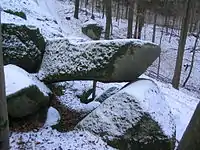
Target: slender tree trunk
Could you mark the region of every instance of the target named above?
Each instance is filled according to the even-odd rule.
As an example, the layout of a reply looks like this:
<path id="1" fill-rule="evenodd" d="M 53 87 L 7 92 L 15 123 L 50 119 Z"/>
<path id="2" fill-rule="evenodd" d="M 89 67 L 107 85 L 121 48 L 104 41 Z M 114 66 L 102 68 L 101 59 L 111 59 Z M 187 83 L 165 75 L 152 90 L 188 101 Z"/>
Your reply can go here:
<path id="1" fill-rule="evenodd" d="M 120 5 L 120 0 L 118 0 L 117 3 L 117 8 L 116 21 L 117 22 L 119 18 Z"/>
<path id="2" fill-rule="evenodd" d="M 199 150 L 200 148 L 200 102 L 197 106 L 195 111 L 187 127 L 179 144 L 177 150 Z"/>
<path id="3" fill-rule="evenodd" d="M 158 62 L 157 75 L 157 80 L 159 77 L 160 72 L 161 60 L 161 53 L 160 54 L 159 56 L 158 60 L 159 58 Z M 164 27 L 162 27 L 160 40 L 159 44 L 161 47 L 162 41 L 162 40 L 164 32 Z"/>
<path id="4" fill-rule="evenodd" d="M 127 1 L 125 6 L 126 8 L 125 15 L 125 19 L 128 19 L 128 14 L 129 8 L 128 3 Z"/>
<path id="5" fill-rule="evenodd" d="M 138 20 L 139 16 L 137 14 L 136 18 L 135 27 L 134 34 L 134 38 L 137 39 L 138 35 L 138 25 L 139 23 L 138 22 L 139 18 Z"/>
<path id="6" fill-rule="evenodd" d="M 128 12 L 129 10 L 128 17 L 128 25 L 127 38 L 132 38 L 133 22 L 133 16 L 134 10 L 133 12 L 134 6 L 133 2 L 132 1 L 129 7 L 129 8 Z"/>
<path id="7" fill-rule="evenodd" d="M 174 74 L 172 81 L 172 84 L 174 88 L 178 89 L 179 87 L 181 73 L 183 58 L 184 54 L 184 50 L 186 42 L 188 30 L 189 23 L 190 9 L 192 1 L 193 0 L 187 0 L 186 7 L 185 14 L 183 18 L 182 25 L 181 34 L 179 42 L 178 51 L 176 62 L 176 64 Z"/>
<path id="8" fill-rule="evenodd" d="M 176 19 L 176 17 L 174 15 L 172 26 L 170 35 L 169 40 L 169 44 L 171 42 L 172 34 L 173 36 L 173 31 Z"/>
<path id="9" fill-rule="evenodd" d="M 168 25 L 169 27 L 168 22 L 168 17 L 166 13 L 165 20 L 165 25 L 166 29 L 165 27 L 166 31 L 166 34 L 168 34 Z"/>
<path id="10" fill-rule="evenodd" d="M 105 5 L 103 1 L 103 3 L 102 6 L 103 4 L 102 11 L 102 19 L 104 19 L 105 13 Z"/>
<path id="11" fill-rule="evenodd" d="M 74 18 L 78 19 L 79 11 L 79 0 L 75 0 L 75 7 Z"/>
<path id="12" fill-rule="evenodd" d="M 86 14 L 85 13 L 86 17 L 88 14 L 87 8 L 88 4 L 88 0 L 85 0 L 85 2 Z M 78 0 L 76 0 L 76 1 L 77 1 Z"/>
<path id="13" fill-rule="evenodd" d="M 200 32 L 199 32 L 196 38 L 194 46 L 192 52 L 193 52 L 192 57 L 190 68 L 188 75 L 186 78 L 186 79 L 183 84 L 183 86 L 184 88 L 187 83 L 191 75 L 194 63 L 196 49 L 198 42 Z"/>
<path id="14" fill-rule="evenodd" d="M 95 19 L 94 12 L 94 0 L 92 0 L 92 12 L 91 19 L 95 20 L 93 19 Z"/>
<path id="15" fill-rule="evenodd" d="M 104 2 L 106 10 L 106 24 L 105 35 L 105 39 L 109 39 L 110 37 L 111 28 L 112 20 L 112 8 L 111 10 L 112 6 L 112 2 L 111 1 L 113 0 L 104 0 Z"/>
<path id="16" fill-rule="evenodd" d="M 93 89 L 92 98 L 94 101 L 96 94 L 96 89 L 97 81 L 94 80 L 93 83 Z"/>
<path id="17" fill-rule="evenodd" d="M 8 150 L 9 148 L 9 131 L 8 122 L 7 105 L 6 101 L 5 86 L 4 71 L 3 60 L 2 45 L 2 41 L 1 24 L 1 12 L 2 10 L 0 6 L 0 150 Z"/>
<path id="18" fill-rule="evenodd" d="M 139 1 L 138 10 L 139 13 L 137 14 L 139 15 L 138 20 L 139 18 L 138 25 L 138 34 L 137 38 L 140 39 L 141 39 L 142 29 L 144 25 L 144 21 L 145 11 L 144 7 Z"/>
<path id="19" fill-rule="evenodd" d="M 155 38 L 156 30 L 157 16 L 157 13 L 155 13 L 154 18 L 154 24 L 153 29 L 152 42 L 155 42 Z"/>

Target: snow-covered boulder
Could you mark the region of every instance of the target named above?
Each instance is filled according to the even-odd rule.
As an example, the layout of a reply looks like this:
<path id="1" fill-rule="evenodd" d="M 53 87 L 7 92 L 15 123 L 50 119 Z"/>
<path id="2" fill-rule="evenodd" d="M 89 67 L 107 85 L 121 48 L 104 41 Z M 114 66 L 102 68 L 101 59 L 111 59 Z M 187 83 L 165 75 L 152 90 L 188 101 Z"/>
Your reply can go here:
<path id="1" fill-rule="evenodd" d="M 95 101 L 97 101 L 101 103 L 105 101 L 105 100 L 119 91 L 119 88 L 117 87 L 111 87 L 108 89 L 99 96 L 96 98 L 95 97 Z"/>
<path id="2" fill-rule="evenodd" d="M 97 23 L 97 22 L 93 20 L 88 20 L 90 21 L 85 22 L 82 27 L 82 32 L 89 37 L 94 40 L 99 40 L 101 36 L 102 30 L 103 32 L 103 27 Z"/>
<path id="3" fill-rule="evenodd" d="M 150 80 L 140 80 L 128 85 L 114 95 L 110 97 L 106 100 L 96 109 L 81 121 L 76 127 L 76 129 L 86 130 L 96 135 L 101 136 L 104 141 L 108 142 L 108 144 L 114 147 L 122 150 L 126 149 L 155 150 L 168 150 L 173 148 L 175 142 L 174 138 L 175 134 L 175 126 L 173 117 L 166 101 L 156 84 Z"/>
<path id="4" fill-rule="evenodd" d="M 74 44 L 70 43 L 67 39 L 55 39 L 57 40 L 48 41 L 40 70 L 38 76 L 40 79 L 47 83 L 71 80 L 93 80 L 105 82 L 114 82 L 133 81 L 145 71 L 153 62 L 160 54 L 160 47 L 152 43 L 143 41 L 142 40 L 132 39 L 109 40 L 91 41 Z"/>
<path id="5" fill-rule="evenodd" d="M 45 48 L 45 42 L 43 37 L 40 33 L 39 29 L 36 28 L 32 26 L 33 27 L 28 27 L 24 25 L 4 24 L 2 24 L 2 36 L 3 48 L 4 64 L 14 64 L 24 69 L 29 72 L 34 72 L 38 71 L 39 68 L 42 61 L 43 55 Z"/>
<path id="6" fill-rule="evenodd" d="M 7 100 L 8 106 L 8 112 L 10 116 L 15 117 L 23 117 L 34 113 L 42 107 L 47 107 L 49 103 L 49 95 L 51 92 L 46 86 L 35 77 L 22 69 L 14 65 L 6 65 L 4 68 L 5 75 L 6 91 Z"/>
<path id="7" fill-rule="evenodd" d="M 53 126 L 57 125 L 60 121 L 61 117 L 59 113 L 55 108 L 51 107 L 48 109 L 46 121 L 45 122 L 44 127 Z"/>

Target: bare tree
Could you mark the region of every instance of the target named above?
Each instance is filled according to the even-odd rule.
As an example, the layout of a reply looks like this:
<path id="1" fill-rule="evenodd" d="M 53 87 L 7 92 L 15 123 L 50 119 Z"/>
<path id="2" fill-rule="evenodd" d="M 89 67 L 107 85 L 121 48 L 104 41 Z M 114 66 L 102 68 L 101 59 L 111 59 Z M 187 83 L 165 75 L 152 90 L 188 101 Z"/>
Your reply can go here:
<path id="1" fill-rule="evenodd" d="M 183 84 L 183 86 L 184 88 L 187 83 L 191 75 L 194 64 L 195 55 L 196 51 L 196 48 L 198 43 L 200 32 L 200 30 L 196 36 L 195 34 L 196 38 L 192 52 L 192 58 L 190 68 L 188 75 L 185 80 Z"/>
<path id="2" fill-rule="evenodd" d="M 2 9 L 0 6 L 0 150 L 8 150 L 9 148 L 9 132 L 8 123 L 7 106 L 6 100 L 5 87 L 4 70 L 3 61 L 2 44 L 2 40 L 1 27 L 1 13 Z"/>
<path id="3" fill-rule="evenodd" d="M 104 3 L 106 11 L 106 24 L 105 35 L 105 39 L 109 39 L 110 37 L 111 28 L 112 20 L 112 0 L 104 0 Z"/>
<path id="4" fill-rule="evenodd" d="M 184 50 L 186 42 L 188 30 L 189 25 L 189 21 L 190 11 L 192 0 L 186 0 L 186 6 L 185 13 L 183 17 L 182 24 L 180 40 L 179 41 L 178 52 L 176 60 L 176 64 L 174 74 L 172 81 L 172 84 L 174 88 L 178 89 L 179 87 L 181 73 L 183 58 L 184 54 Z"/>
<path id="5" fill-rule="evenodd" d="M 75 5 L 74 18 L 78 19 L 79 11 L 79 0 L 75 0 Z M 86 9 L 86 11 L 87 11 L 87 10 Z"/>
<path id="6" fill-rule="evenodd" d="M 129 10 L 128 17 L 128 25 L 127 38 L 132 38 L 133 23 L 133 19 L 134 7 L 134 3 L 132 0 L 129 5 L 128 12 Z"/>
<path id="7" fill-rule="evenodd" d="M 155 42 L 156 30 L 157 17 L 157 13 L 155 13 L 154 16 L 154 22 L 153 29 L 152 42 Z"/>

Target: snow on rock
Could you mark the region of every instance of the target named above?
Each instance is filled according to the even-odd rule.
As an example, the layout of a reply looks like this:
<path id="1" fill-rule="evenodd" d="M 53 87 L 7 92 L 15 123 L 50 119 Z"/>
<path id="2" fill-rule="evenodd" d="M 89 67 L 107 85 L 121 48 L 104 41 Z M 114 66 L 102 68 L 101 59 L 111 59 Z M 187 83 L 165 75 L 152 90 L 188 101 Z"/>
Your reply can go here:
<path id="1" fill-rule="evenodd" d="M 22 69 L 14 65 L 6 65 L 4 68 L 5 75 L 6 91 L 7 100 L 8 108 L 8 114 L 13 117 L 17 118 L 26 116 L 32 114 L 33 114 L 38 111 L 41 107 L 47 107 L 49 103 L 49 95 L 51 92 L 44 84 L 35 77 Z"/>
<path id="2" fill-rule="evenodd" d="M 39 72 L 38 77 L 45 82 L 49 83 L 62 81 L 73 80 L 94 80 L 106 82 L 114 82 L 133 81 L 146 70 L 149 65 L 159 56 L 160 50 L 159 46 L 149 42 L 133 39 L 113 40 L 91 41 L 87 42 L 83 42 L 75 44 L 70 43 L 67 39 L 56 39 L 56 40 L 47 41 L 47 45 L 42 64 Z"/>
<path id="3" fill-rule="evenodd" d="M 11 150 L 23 149 L 44 150 L 62 150 L 91 150 L 113 150 L 115 149 L 107 145 L 107 143 L 103 142 L 100 137 L 95 136 L 92 134 L 86 131 L 73 131 L 65 133 L 61 133 L 57 131 L 50 128 L 43 128 L 38 131 L 39 132 L 18 133 L 12 133 L 10 139 Z"/>
<path id="4" fill-rule="evenodd" d="M 37 86 L 44 95 L 48 96 L 51 92 L 49 88 L 47 88 L 47 86 L 36 78 L 36 77 L 30 74 L 19 67 L 14 65 L 10 65 L 12 64 L 4 66 L 5 77 L 6 89 L 6 96 L 9 96 L 18 92 L 33 85 Z"/>
<path id="5" fill-rule="evenodd" d="M 41 3 L 37 3 L 37 1 L 33 0 L 1 0 L 0 3 L 1 7 L 6 11 L 6 10 L 10 10 L 14 12 L 23 12 L 26 16 L 27 20 L 23 19 L 16 15 L 5 12 L 2 12 L 2 23 L 12 23 L 18 25 L 35 26 L 40 29 L 41 32 L 44 37 L 47 38 L 62 37 L 65 35 L 62 33 L 62 29 L 59 26 L 54 16 L 53 17 L 49 11 L 48 7 L 45 7 L 45 5 L 42 5 L 42 1 Z"/>
<path id="6" fill-rule="evenodd" d="M 199 99 L 198 99 L 180 91 L 173 88 L 171 84 L 168 84 L 157 81 L 145 75 L 143 75 L 139 77 L 153 80 L 159 87 L 171 109 L 172 113 L 173 114 L 176 126 L 176 138 L 179 142 L 180 141 L 183 134 L 194 112 L 196 107 L 199 102 Z"/>
<path id="7" fill-rule="evenodd" d="M 83 25 L 82 28 L 82 32 L 89 37 L 94 40 L 99 40 L 101 36 L 102 30 L 103 32 L 103 27 L 97 23 L 97 22 L 93 20 L 88 20 L 90 21 L 86 21 Z"/>
<path id="8" fill-rule="evenodd" d="M 97 22 L 97 21 L 91 19 L 89 20 L 88 20 L 82 24 L 82 27 L 87 27 L 89 25 L 95 25 L 99 26 L 103 28 L 104 27 Z"/>
<path id="9" fill-rule="evenodd" d="M 21 67 L 27 71 L 32 73 L 33 72 L 37 72 L 41 64 L 46 44 L 43 37 L 37 28 L 33 26 L 30 27 L 22 25 L 8 24 L 2 24 L 2 40 L 3 46 L 2 46 L 4 61 L 4 65 L 9 64 L 14 64 Z"/>
<path id="10" fill-rule="evenodd" d="M 51 107 L 48 109 L 47 116 L 47 118 L 45 124 L 44 125 L 45 127 L 49 126 L 53 126 L 58 124 L 61 118 L 59 113 L 55 108 Z"/>
<path id="11" fill-rule="evenodd" d="M 103 140 L 107 142 L 114 147 L 121 149 L 126 149 L 127 147 L 136 148 L 137 146 L 141 147 L 145 147 L 151 149 L 165 149 L 167 150 L 172 147 L 171 142 L 175 143 L 175 125 L 173 116 L 167 103 L 164 97 L 157 86 L 153 81 L 149 80 L 140 80 L 126 86 L 120 91 L 106 100 L 97 108 L 91 113 L 82 120 L 75 128 L 89 131 L 94 134 L 101 136 Z M 119 144 L 122 142 L 127 144 Z M 140 143 L 140 146 L 137 144 Z"/>

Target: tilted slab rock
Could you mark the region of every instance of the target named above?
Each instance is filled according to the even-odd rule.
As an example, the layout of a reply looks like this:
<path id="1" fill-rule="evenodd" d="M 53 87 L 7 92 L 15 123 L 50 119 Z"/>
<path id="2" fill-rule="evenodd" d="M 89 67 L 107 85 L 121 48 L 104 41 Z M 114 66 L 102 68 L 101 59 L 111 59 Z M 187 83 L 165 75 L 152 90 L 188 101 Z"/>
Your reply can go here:
<path id="1" fill-rule="evenodd" d="M 72 44 L 66 39 L 59 39 L 57 40 L 49 41 L 47 45 L 42 64 L 39 72 L 38 77 L 45 82 L 49 83 L 70 80 L 95 80 L 105 82 L 116 82 L 133 81 L 145 71 L 153 62 L 160 54 L 160 47 L 152 43 L 134 39 L 129 39 L 94 41 L 84 42 L 76 44 Z"/>
<path id="2" fill-rule="evenodd" d="M 175 144 L 175 126 L 174 119 L 172 115 L 169 107 L 164 97 L 157 86 L 153 81 L 149 80 L 140 80 L 128 85 L 114 95 L 105 100 L 102 104 L 82 120 L 76 127 L 75 129 L 86 130 L 94 134 L 99 136 L 110 145 L 118 149 L 125 150 L 168 150 L 173 148 Z"/>

